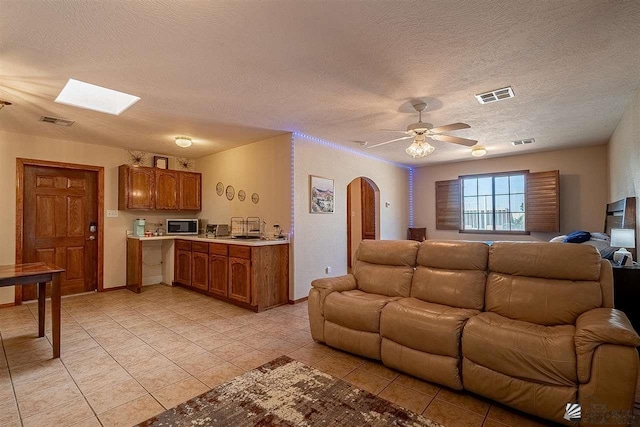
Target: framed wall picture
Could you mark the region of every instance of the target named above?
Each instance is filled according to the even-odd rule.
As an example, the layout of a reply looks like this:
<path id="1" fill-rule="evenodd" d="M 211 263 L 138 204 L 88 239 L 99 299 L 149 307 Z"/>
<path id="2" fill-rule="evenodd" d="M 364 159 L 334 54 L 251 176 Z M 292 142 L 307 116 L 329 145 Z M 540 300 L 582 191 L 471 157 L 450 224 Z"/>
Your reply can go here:
<path id="1" fill-rule="evenodd" d="M 310 175 L 310 213 L 334 213 L 334 180 L 327 178 Z"/>
<path id="2" fill-rule="evenodd" d="M 154 156 L 153 161 L 154 167 L 162 169 L 168 169 L 169 161 L 168 157 Z"/>

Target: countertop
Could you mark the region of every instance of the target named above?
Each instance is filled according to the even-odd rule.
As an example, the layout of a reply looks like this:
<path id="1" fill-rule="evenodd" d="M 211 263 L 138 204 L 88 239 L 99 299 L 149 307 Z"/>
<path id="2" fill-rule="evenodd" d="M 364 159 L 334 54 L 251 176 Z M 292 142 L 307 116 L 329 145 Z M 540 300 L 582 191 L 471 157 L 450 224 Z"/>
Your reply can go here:
<path id="1" fill-rule="evenodd" d="M 204 242 L 213 243 L 218 243 L 245 246 L 265 246 L 285 244 L 289 243 L 289 239 L 269 240 L 253 240 L 235 239 L 230 237 L 212 238 L 201 237 L 190 235 L 166 235 L 162 236 L 143 237 L 133 236 L 127 236 L 128 239 L 134 239 L 143 241 L 170 240 L 177 240 L 175 239 L 183 240 Z"/>

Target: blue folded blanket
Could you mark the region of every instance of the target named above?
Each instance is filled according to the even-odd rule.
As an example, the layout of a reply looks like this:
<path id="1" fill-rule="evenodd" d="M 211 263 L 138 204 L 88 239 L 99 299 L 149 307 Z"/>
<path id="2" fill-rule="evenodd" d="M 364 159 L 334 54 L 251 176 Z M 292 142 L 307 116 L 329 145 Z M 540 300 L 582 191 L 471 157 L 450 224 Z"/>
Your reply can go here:
<path id="1" fill-rule="evenodd" d="M 567 237 L 562 241 L 565 243 L 582 243 L 590 240 L 591 239 L 591 235 L 589 232 L 585 231 L 574 231 L 567 235 Z"/>

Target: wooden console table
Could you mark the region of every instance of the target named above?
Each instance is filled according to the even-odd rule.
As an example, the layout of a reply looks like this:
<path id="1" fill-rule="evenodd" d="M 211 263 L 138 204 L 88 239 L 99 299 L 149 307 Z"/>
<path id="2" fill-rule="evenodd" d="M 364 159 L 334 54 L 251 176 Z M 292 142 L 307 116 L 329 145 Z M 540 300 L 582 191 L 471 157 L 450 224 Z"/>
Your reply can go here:
<path id="1" fill-rule="evenodd" d="M 0 266 L 0 287 L 9 286 L 18 286 L 38 283 L 38 322 L 39 326 L 38 333 L 39 337 L 45 337 L 45 317 L 46 285 L 51 281 L 52 321 L 53 351 L 53 358 L 60 358 L 60 352 L 61 301 L 61 292 L 60 273 L 64 272 L 65 270 L 54 265 L 45 263 L 30 263 L 28 264 L 8 265 Z"/>

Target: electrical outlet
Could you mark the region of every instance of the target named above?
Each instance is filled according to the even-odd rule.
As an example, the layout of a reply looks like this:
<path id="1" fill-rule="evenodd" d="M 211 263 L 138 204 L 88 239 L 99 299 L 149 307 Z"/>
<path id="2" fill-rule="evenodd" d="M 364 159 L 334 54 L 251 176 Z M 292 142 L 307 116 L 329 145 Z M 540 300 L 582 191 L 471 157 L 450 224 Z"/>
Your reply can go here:
<path id="1" fill-rule="evenodd" d="M 331 274 L 332 270 L 333 269 L 329 266 L 327 266 L 325 270 L 326 274 Z"/>
<path id="2" fill-rule="evenodd" d="M 120 215 L 119 214 L 118 210 L 107 210 L 106 213 L 106 217 L 109 218 L 116 218 Z"/>

